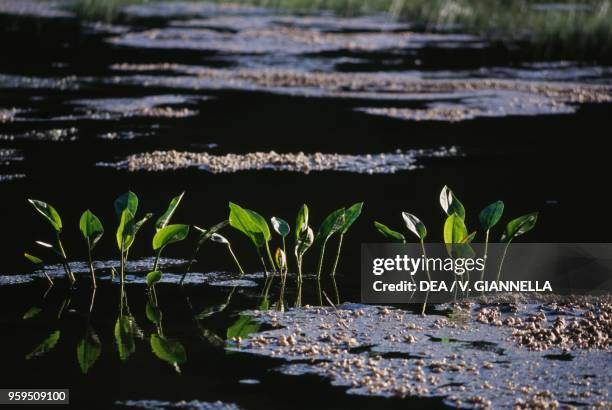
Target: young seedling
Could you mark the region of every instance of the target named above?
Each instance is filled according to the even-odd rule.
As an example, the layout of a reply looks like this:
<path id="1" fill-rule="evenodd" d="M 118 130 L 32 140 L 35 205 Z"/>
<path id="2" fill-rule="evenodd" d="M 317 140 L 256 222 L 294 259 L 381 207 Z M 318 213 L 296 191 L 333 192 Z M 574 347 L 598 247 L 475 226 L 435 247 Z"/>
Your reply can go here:
<path id="1" fill-rule="evenodd" d="M 374 224 L 375 227 L 381 235 L 383 235 L 385 238 L 397 243 L 407 243 L 404 235 L 396 231 L 392 230 L 385 225 L 379 222 L 375 221 Z"/>
<path id="2" fill-rule="evenodd" d="M 195 226 L 194 227 L 199 233 L 195 248 L 188 265 L 180 280 L 180 285 L 183 285 L 185 279 L 187 275 L 191 270 L 193 263 L 195 263 L 197 255 L 203 244 L 213 237 L 211 236 L 221 230 L 229 224 L 229 220 L 225 220 L 207 229 L 205 229 Z"/>
<path id="3" fill-rule="evenodd" d="M 89 268 L 92 280 L 92 286 L 94 289 L 97 287 L 92 258 L 92 252 L 94 248 L 103 235 L 104 231 L 103 227 L 100 221 L 90 210 L 86 210 L 81 216 L 79 226 L 82 234 L 87 244 Z"/>
<path id="4" fill-rule="evenodd" d="M 427 257 L 424 241 L 427 235 L 427 230 L 425 226 L 421 221 L 421 220 L 414 215 L 407 212 L 403 212 L 402 217 L 409 231 L 416 235 L 420 243 L 423 256 L 426 261 Z M 424 301 L 422 311 L 422 315 L 425 315 L 425 311 L 426 309 L 429 292 L 428 290 Z M 430 272 L 428 266 L 426 266 L 426 272 L 428 281 L 431 281 L 431 277 Z M 414 282 L 414 279 L 411 275 L 411 278 Z"/>
<path id="5" fill-rule="evenodd" d="M 28 199 L 28 202 L 50 223 L 54 230 L 56 235 L 57 247 L 52 247 L 55 252 L 61 257 L 66 276 L 72 286 L 76 281 L 76 278 L 70 268 L 67 256 L 61 241 L 60 235 L 63 227 L 61 219 L 54 207 L 42 201 L 32 199 Z"/>
<path id="6" fill-rule="evenodd" d="M 130 191 L 117 198 L 114 203 L 115 212 L 119 220 L 119 223 L 116 235 L 117 244 L 120 251 L 120 277 L 122 288 L 125 280 L 125 266 L 127 262 L 129 251 L 134 242 L 136 235 L 144 223 L 153 216 L 150 212 L 141 219 L 136 221 L 135 217 L 138 207 L 138 199 L 136 195 Z"/>
<path id="7" fill-rule="evenodd" d="M 320 280 L 326 245 L 331 236 L 342 229 L 346 221 L 346 213 L 345 208 L 341 208 L 335 211 L 334 211 L 327 216 L 321 224 L 315 238 L 315 242 L 319 243 L 321 247 L 317 269 L 317 280 Z"/>
<path id="8" fill-rule="evenodd" d="M 229 207 L 230 211 L 229 218 L 229 225 L 246 235 L 250 239 L 257 250 L 260 259 L 267 275 L 267 271 L 262 253 L 265 249 L 271 269 L 275 272 L 274 264 L 269 247 L 269 242 L 271 238 L 271 234 L 267 222 L 261 215 L 254 211 L 247 209 L 241 207 L 235 203 L 229 202 Z"/>
<path id="9" fill-rule="evenodd" d="M 24 257 L 34 264 L 37 265 L 41 266 L 44 264 L 43 260 L 33 255 L 26 253 L 24 253 Z M 54 285 L 53 281 L 47 272 L 43 272 L 45 277 L 49 282 L 50 286 Z"/>
<path id="10" fill-rule="evenodd" d="M 486 265 L 488 254 L 488 250 L 490 231 L 499 221 L 503 215 L 504 207 L 504 203 L 501 201 L 497 201 L 485 207 L 480 213 L 479 216 L 479 220 L 482 227 L 485 231 L 485 237 L 484 258 L 483 267 L 481 273 L 480 280 L 482 281 L 484 278 Z"/>
<path id="11" fill-rule="evenodd" d="M 213 233 L 210 239 L 214 242 L 226 245 L 228 250 L 238 269 L 240 273 L 240 276 L 243 276 L 245 272 L 244 271 L 235 254 L 232 249 L 231 244 L 229 240 L 223 236 L 217 233 Z"/>
<path id="12" fill-rule="evenodd" d="M 515 238 L 524 234 L 532 230 L 537 222 L 538 216 L 538 212 L 534 212 L 526 215 L 524 215 L 512 220 L 507 224 L 506 229 L 501 238 L 501 242 L 506 242 L 498 270 L 497 280 L 498 282 L 501 278 L 502 267 L 510 244 Z"/>
<path id="13" fill-rule="evenodd" d="M 280 272 L 281 281 L 281 285 L 280 296 L 279 301 L 276 308 L 280 311 L 284 311 L 284 298 L 285 288 L 287 273 L 287 261 L 285 252 L 280 248 L 278 248 L 275 253 L 275 262 L 279 272 Z"/>
<path id="14" fill-rule="evenodd" d="M 157 232 L 163 228 L 168 225 L 171 219 L 179 205 L 185 193 L 186 192 L 182 192 L 181 194 L 173 198 L 170 203 L 167 209 L 157 220 L 155 226 Z"/>
<path id="15" fill-rule="evenodd" d="M 339 238 L 337 251 L 336 256 L 331 273 L 332 276 L 335 276 L 336 271 L 339 260 L 344 236 L 348 231 L 352 224 L 357 220 L 361 213 L 363 206 L 363 202 L 360 202 L 353 205 L 346 210 L 344 223 L 339 231 Z"/>
<path id="16" fill-rule="evenodd" d="M 465 209 L 463 205 L 455 195 L 449 187 L 444 186 L 440 194 L 440 203 L 445 213 L 449 216 L 456 214 L 460 219 L 465 220 Z"/>
<path id="17" fill-rule="evenodd" d="M 290 233 L 290 227 L 288 223 L 284 220 L 280 218 L 276 217 L 272 217 L 271 220 L 272 226 L 274 230 L 277 234 L 281 236 L 282 240 L 282 248 L 284 253 L 286 254 L 286 247 L 285 240 L 286 236 Z"/>
<path id="18" fill-rule="evenodd" d="M 173 224 L 165 226 L 156 232 L 153 238 L 152 243 L 153 250 L 156 251 L 156 254 L 153 267 L 153 271 L 157 271 L 161 253 L 167 245 L 182 241 L 188 236 L 189 230 L 189 225 L 181 224 Z"/>
<path id="19" fill-rule="evenodd" d="M 299 210 L 296 217 L 294 239 L 294 254 L 296 258 L 297 272 L 297 293 L 295 305 L 297 307 L 301 306 L 302 285 L 303 281 L 302 270 L 303 257 L 306 252 L 312 245 L 314 241 L 314 231 L 308 226 L 309 220 L 309 210 L 307 205 L 303 204 Z"/>
<path id="20" fill-rule="evenodd" d="M 146 282 L 147 286 L 149 289 L 153 299 L 155 302 L 156 305 L 157 303 L 157 297 L 155 287 L 156 283 L 157 283 L 162 279 L 163 273 L 160 271 L 157 270 L 149 272 L 146 276 Z"/>

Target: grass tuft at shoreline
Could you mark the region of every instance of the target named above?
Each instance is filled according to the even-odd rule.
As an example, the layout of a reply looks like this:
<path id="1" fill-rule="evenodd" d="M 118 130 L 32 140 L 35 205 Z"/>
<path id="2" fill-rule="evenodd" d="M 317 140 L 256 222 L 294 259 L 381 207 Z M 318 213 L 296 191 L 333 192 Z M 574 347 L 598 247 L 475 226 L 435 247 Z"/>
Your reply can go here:
<path id="1" fill-rule="evenodd" d="M 587 59 L 591 60 L 612 61 L 612 0 L 539 1 L 535 0 L 318 0 L 244 0 L 240 1 L 212 0 L 217 3 L 245 4 L 304 13 L 331 11 L 341 16 L 353 16 L 380 13 L 386 13 L 397 19 L 412 21 L 425 31 L 451 30 L 481 35 L 491 39 L 525 41 L 531 46 L 533 58 Z M 111 21 L 119 16 L 121 7 L 127 4 L 142 3 L 147 0 L 76 0 L 72 8 L 82 19 Z"/>

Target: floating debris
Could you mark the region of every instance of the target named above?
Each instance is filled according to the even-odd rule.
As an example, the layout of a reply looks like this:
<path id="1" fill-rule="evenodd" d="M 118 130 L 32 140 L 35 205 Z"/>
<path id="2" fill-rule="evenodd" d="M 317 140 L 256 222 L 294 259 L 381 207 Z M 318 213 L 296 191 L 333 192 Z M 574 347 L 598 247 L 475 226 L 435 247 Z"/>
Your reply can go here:
<path id="1" fill-rule="evenodd" d="M 230 344 L 227 349 L 284 359 L 289 363 L 278 368 L 279 372 L 294 375 L 311 373 L 329 378 L 334 385 L 347 386 L 349 394 L 404 397 L 409 396 L 444 397 L 447 404 L 458 407 L 529 408 L 538 403 L 555 407 L 563 403 L 580 403 L 587 406 L 607 407 L 612 404 L 609 398 L 612 379 L 606 364 L 611 364 L 610 345 L 602 345 L 588 351 L 573 344 L 570 348 L 574 359 L 570 361 L 551 360 L 541 353 L 516 344 L 509 329 L 476 320 L 479 307 L 455 307 L 467 315 L 467 323 L 434 315 L 425 317 L 393 308 L 350 304 L 342 304 L 335 309 L 311 307 L 284 312 L 266 311 L 246 312 L 259 321 L 275 325 L 275 329 L 251 335 L 237 344 Z M 609 305 L 605 302 L 582 306 L 569 315 L 589 318 L 591 312 L 603 310 L 609 315 Z M 525 319 L 536 313 L 541 305 L 523 305 Z M 587 332 L 591 323 L 581 322 L 580 326 Z"/>
<path id="2" fill-rule="evenodd" d="M 7 108 L 1 108 L 0 106 L 0 123 L 6 123 L 13 122 L 15 119 L 16 115 L 24 111 L 16 108 L 5 109 Z"/>
<path id="3" fill-rule="evenodd" d="M 240 410 L 240 407 L 234 404 L 226 403 L 220 401 L 212 402 L 206 402 L 194 400 L 190 401 L 181 401 L 175 402 L 155 400 L 128 400 L 126 401 L 119 401 L 115 402 L 115 405 L 124 407 L 135 408 L 150 410 L 181 409 L 196 410 Z"/>
<path id="4" fill-rule="evenodd" d="M 214 155 L 205 152 L 201 153 L 172 151 L 160 151 L 131 155 L 124 160 L 114 163 L 98 163 L 97 166 L 110 167 L 132 171 L 166 171 L 194 167 L 213 173 L 230 173 L 251 170 L 269 170 L 299 172 L 307 174 L 312 171 L 333 171 L 376 174 L 419 169 L 418 160 L 422 158 L 445 158 L 459 155 L 459 150 L 455 147 L 447 148 L 443 147 L 436 150 L 425 149 L 402 151 L 391 153 L 357 155 L 322 153 L 307 154 L 302 152 L 296 154 L 292 153 L 260 152 L 241 154 Z"/>
<path id="5" fill-rule="evenodd" d="M 69 128 L 59 128 L 44 130 L 34 130 L 19 134 L 0 134 L 0 140 L 29 140 L 36 141 L 59 142 L 66 142 L 78 140 L 78 130 L 75 126 Z"/>
<path id="6" fill-rule="evenodd" d="M 77 100 L 71 103 L 94 110 L 87 112 L 87 118 L 100 119 L 115 119 L 137 117 L 178 118 L 182 118 L 197 115 L 198 111 L 186 108 L 177 108 L 170 106 L 173 105 L 190 103 L 197 100 L 201 101 L 208 98 L 203 96 L 193 97 L 189 97 L 177 95 L 158 95 L 135 98 L 119 98 L 99 99 Z"/>

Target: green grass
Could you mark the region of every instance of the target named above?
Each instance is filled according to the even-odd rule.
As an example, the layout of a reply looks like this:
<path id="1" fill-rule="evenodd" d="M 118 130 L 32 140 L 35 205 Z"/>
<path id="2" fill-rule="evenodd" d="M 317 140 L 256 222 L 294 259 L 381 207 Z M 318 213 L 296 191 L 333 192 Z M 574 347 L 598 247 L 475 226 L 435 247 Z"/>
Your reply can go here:
<path id="1" fill-rule="evenodd" d="M 535 10 L 534 5 L 552 1 L 545 0 L 389 0 L 238 0 L 233 3 L 284 9 L 295 12 L 313 12 L 325 10 L 332 11 L 342 16 L 352 16 L 376 13 L 387 13 L 396 18 L 416 22 L 426 31 L 437 31 L 443 28 L 451 27 L 458 31 L 482 35 L 488 38 L 527 41 L 532 44 L 533 57 L 605 60 L 612 61 L 612 0 L 555 0 L 555 4 L 577 4 L 588 6 L 589 10 Z M 126 4 L 147 2 L 144 0 L 76 0 L 73 8 L 79 16 L 91 20 L 111 21 L 117 17 L 120 7 Z M 227 0 L 212 0 L 218 3 L 232 3 Z"/>

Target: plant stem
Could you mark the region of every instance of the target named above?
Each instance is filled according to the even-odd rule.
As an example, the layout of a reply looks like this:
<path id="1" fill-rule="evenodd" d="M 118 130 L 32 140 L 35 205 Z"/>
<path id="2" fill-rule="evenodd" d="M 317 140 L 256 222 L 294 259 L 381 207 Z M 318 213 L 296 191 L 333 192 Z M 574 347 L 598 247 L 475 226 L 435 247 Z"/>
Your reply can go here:
<path id="1" fill-rule="evenodd" d="M 343 234 L 340 234 L 339 239 L 337 251 L 335 260 L 333 266 L 331 274 L 332 277 L 336 276 L 335 275 L 336 270 L 340 257 L 341 249 L 343 242 Z"/>
<path id="2" fill-rule="evenodd" d="M 89 269 L 91 274 L 92 280 L 92 285 L 93 289 L 96 289 L 97 285 L 93 265 L 91 251 L 90 242 L 89 238 L 87 239 L 88 257 Z"/>
<path id="3" fill-rule="evenodd" d="M 76 279 L 70 268 L 68 261 L 67 256 L 61 241 L 59 232 L 56 232 L 57 241 L 60 252 L 63 260 L 62 262 L 65 270 L 66 276 L 69 280 L 71 285 L 75 283 Z"/>
<path id="4" fill-rule="evenodd" d="M 500 280 L 501 276 L 502 267 L 505 259 L 508 248 L 511 242 L 511 238 L 507 243 L 505 247 L 501 258 L 499 267 L 498 271 L 497 280 L 498 282 Z"/>
<path id="5" fill-rule="evenodd" d="M 229 245 L 229 242 L 227 246 L 230 253 L 240 272 L 240 276 L 242 276 L 244 275 L 244 271 L 239 262 L 235 254 L 232 249 L 230 243 Z"/>
<path id="6" fill-rule="evenodd" d="M 429 292 L 429 285 L 428 288 L 422 310 L 422 315 L 425 315 L 425 313 Z M 427 259 L 425 247 L 423 239 L 420 240 L 421 248 L 426 263 Z M 426 270 L 428 281 L 431 282 L 431 278 L 427 262 L 426 265 Z"/>
<path id="7" fill-rule="evenodd" d="M 297 268 L 298 272 L 297 281 L 297 294 L 296 298 L 295 307 L 301 307 L 302 282 L 302 264 L 301 257 L 298 257 L 297 262 Z"/>
<path id="8" fill-rule="evenodd" d="M 323 261 L 324 259 L 324 254 L 327 241 L 327 238 L 322 244 L 321 250 L 318 262 L 317 271 L 317 280 L 319 280 L 321 275 Z"/>
<path id="9" fill-rule="evenodd" d="M 339 291 L 335 277 L 336 276 L 332 276 L 332 281 L 334 289 L 336 302 L 336 306 L 340 304 L 340 296 Z"/>
<path id="10" fill-rule="evenodd" d="M 160 248 L 157 253 L 155 258 L 153 267 L 153 271 L 157 271 L 158 267 L 159 260 L 160 258 L 161 252 L 163 248 Z"/>
<path id="11" fill-rule="evenodd" d="M 266 251 L 268 258 L 269 264 L 270 262 L 272 272 L 276 272 L 275 264 L 274 264 L 269 247 L 267 240 L 265 246 L 266 247 Z"/>
<path id="12" fill-rule="evenodd" d="M 120 281 L 122 289 L 123 289 L 124 284 L 125 264 L 125 257 L 124 244 L 123 242 L 121 247 L 120 254 Z"/>
<path id="13" fill-rule="evenodd" d="M 488 255 L 488 250 L 489 238 L 490 230 L 487 230 L 485 236 L 485 241 L 484 256 L 483 267 L 481 271 L 480 280 L 481 281 L 485 280 L 484 279 L 485 272 L 487 259 Z M 482 292 L 483 296 L 484 294 L 484 289 Z"/>

